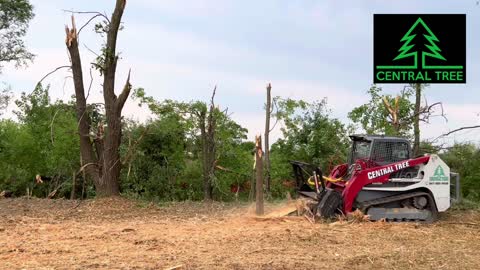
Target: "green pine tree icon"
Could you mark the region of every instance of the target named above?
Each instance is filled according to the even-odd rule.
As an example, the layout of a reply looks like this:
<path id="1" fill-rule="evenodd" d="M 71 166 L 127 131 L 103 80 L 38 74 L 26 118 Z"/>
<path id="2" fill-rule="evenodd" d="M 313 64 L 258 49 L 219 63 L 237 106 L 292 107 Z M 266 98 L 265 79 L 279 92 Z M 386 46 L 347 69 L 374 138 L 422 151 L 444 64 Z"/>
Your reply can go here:
<path id="1" fill-rule="evenodd" d="M 435 35 L 420 17 L 417 20 L 403 37 L 400 41 L 405 43 L 403 45 L 399 50 L 400 53 L 392 60 L 397 60 L 413 56 L 415 57 L 415 63 L 414 65 L 417 69 L 418 61 L 418 51 L 411 52 L 411 49 L 415 47 L 415 44 L 411 44 L 417 35 L 411 33 L 418 27 L 423 27 L 422 31 L 423 30 L 427 32 L 423 35 L 428 42 L 429 43 L 424 46 L 429 49 L 429 52 L 422 52 L 422 68 L 425 68 L 425 56 L 433 57 L 442 60 L 446 60 L 440 53 L 441 49 L 437 45 L 435 42 L 439 42 L 438 38 Z"/>
<path id="2" fill-rule="evenodd" d="M 445 176 L 445 174 L 443 169 L 440 165 L 435 169 L 434 176 Z"/>

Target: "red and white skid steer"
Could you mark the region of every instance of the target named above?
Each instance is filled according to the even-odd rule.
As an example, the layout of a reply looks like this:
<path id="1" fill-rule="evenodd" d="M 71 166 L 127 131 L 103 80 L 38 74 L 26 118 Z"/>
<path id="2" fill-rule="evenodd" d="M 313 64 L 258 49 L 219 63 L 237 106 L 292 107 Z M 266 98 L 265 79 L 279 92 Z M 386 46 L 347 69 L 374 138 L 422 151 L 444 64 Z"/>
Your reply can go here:
<path id="1" fill-rule="evenodd" d="M 357 209 L 369 216 L 371 220 L 432 222 L 436 220 L 439 212 L 446 211 L 450 206 L 450 169 L 437 155 L 431 154 L 412 158 L 412 151 L 408 140 L 404 138 L 373 135 L 352 135 L 352 146 L 348 162 L 334 167 L 329 176 L 324 176 L 321 169 L 316 166 L 307 163 L 296 161 L 291 161 L 295 176 L 299 195 L 313 199 L 315 203 L 311 205 L 313 213 L 320 217 L 331 218 L 338 214 L 347 214 Z"/>

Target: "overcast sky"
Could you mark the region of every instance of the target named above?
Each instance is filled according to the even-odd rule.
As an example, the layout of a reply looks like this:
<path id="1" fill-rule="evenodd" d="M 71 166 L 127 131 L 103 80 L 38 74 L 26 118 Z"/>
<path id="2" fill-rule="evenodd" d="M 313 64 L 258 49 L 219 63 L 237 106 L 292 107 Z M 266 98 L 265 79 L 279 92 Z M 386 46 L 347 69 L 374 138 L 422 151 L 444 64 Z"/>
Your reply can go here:
<path id="1" fill-rule="evenodd" d="M 436 119 L 428 126 L 422 125 L 422 139 L 432 138 L 460 126 L 480 124 L 480 7 L 475 0 L 423 1 L 289 1 L 274 0 L 256 1 L 210 0 L 186 1 L 128 0 L 123 20 L 125 28 L 120 34 L 118 43 L 121 56 L 117 78 L 118 92 L 124 83 L 128 69 L 132 68 L 132 82 L 135 87 L 144 87 L 147 93 L 158 99 L 197 100 L 208 100 L 214 85 L 218 85 L 217 102 L 223 108 L 228 107 L 234 119 L 249 130 L 249 138 L 263 132 L 264 116 L 265 85 L 271 81 L 273 95 L 313 101 L 326 97 L 333 116 L 347 123 L 347 113 L 354 107 L 367 101 L 366 92 L 373 82 L 373 13 L 467 13 L 467 85 L 431 85 L 424 93 L 429 103 L 442 101 L 448 120 Z M 64 25 L 70 21 L 70 14 L 61 10 L 100 11 L 111 14 L 115 0 L 85 0 L 81 1 L 51 0 L 31 0 L 37 14 L 31 24 L 27 38 L 28 48 L 38 56 L 28 68 L 18 70 L 8 65 L 4 70 L 0 80 L 10 84 L 15 94 L 32 91 L 37 81 L 55 67 L 69 63 L 65 43 Z M 86 81 L 90 62 L 96 57 L 86 47 L 98 52 L 103 40 L 93 32 L 93 24 L 81 32 L 80 40 Z M 44 81 L 51 84 L 51 97 L 68 99 L 74 91 L 67 72 L 59 72 Z M 123 115 L 140 120 L 148 119 L 148 112 L 129 100 Z M 451 140 L 478 142 L 479 130 L 471 130 L 452 136 Z M 95 74 L 93 94 L 89 102 L 101 100 L 100 81 Z M 402 85 L 380 85 L 392 95 L 402 89 Z M 89 15 L 76 15 L 77 25 L 81 25 L 89 19 Z M 280 136 L 277 128 L 273 137 Z"/>

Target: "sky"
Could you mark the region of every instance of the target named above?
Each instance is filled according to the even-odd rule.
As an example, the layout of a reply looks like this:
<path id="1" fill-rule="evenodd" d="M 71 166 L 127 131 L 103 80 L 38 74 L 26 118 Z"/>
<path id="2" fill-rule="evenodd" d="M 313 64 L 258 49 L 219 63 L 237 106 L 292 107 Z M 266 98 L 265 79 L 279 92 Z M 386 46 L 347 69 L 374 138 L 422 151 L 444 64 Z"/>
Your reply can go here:
<path id="1" fill-rule="evenodd" d="M 208 101 L 215 85 L 217 85 L 216 103 L 230 112 L 232 118 L 248 129 L 250 139 L 264 131 L 265 85 L 272 83 L 272 95 L 312 101 L 326 98 L 332 116 L 348 124 L 347 114 L 351 109 L 368 101 L 367 91 L 373 83 L 373 13 L 467 13 L 467 84 L 442 85 L 436 84 L 428 87 L 423 98 L 430 104 L 441 101 L 448 120 L 437 118 L 421 126 L 421 139 L 431 139 L 458 127 L 480 124 L 480 7 L 476 0 L 372 1 L 297 1 L 275 0 L 254 1 L 212 0 L 181 1 L 129 0 L 123 18 L 124 30 L 119 33 L 118 49 L 121 53 L 117 76 L 118 94 L 125 82 L 128 70 L 132 69 L 132 87 L 143 87 L 147 94 L 159 99 L 196 100 Z M 114 0 L 92 1 L 31 0 L 36 16 L 32 21 L 26 39 L 27 46 L 37 56 L 28 68 L 17 69 L 7 65 L 0 76 L 0 80 L 9 84 L 17 97 L 22 92 L 31 92 L 42 77 L 56 67 L 70 64 L 65 44 L 65 24 L 70 23 L 70 13 L 63 10 L 113 12 Z M 80 32 L 80 47 L 86 83 L 89 83 L 89 68 L 103 42 L 102 38 L 94 33 L 92 24 Z M 50 85 L 52 99 L 69 99 L 74 92 L 68 71 L 59 71 L 43 82 Z M 138 107 L 135 101 L 129 100 L 124 110 L 124 116 L 143 121 L 151 116 L 147 109 Z M 468 130 L 451 135 L 445 142 L 464 141 L 479 143 L 480 130 Z M 90 102 L 101 101 L 101 81 L 95 70 Z M 381 86 L 386 93 L 395 95 L 402 89 L 403 85 L 387 84 Z M 82 25 L 92 16 L 77 14 L 76 18 L 77 26 Z M 277 127 L 273 132 L 273 141 L 282 135 Z M 3 117 L 12 117 L 11 112 Z"/>

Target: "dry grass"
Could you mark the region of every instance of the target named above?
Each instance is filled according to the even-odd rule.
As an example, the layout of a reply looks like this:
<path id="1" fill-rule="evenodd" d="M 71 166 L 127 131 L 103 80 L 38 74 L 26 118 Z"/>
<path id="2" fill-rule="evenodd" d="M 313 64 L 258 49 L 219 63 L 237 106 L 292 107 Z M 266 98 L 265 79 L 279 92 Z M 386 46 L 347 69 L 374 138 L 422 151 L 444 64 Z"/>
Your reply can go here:
<path id="1" fill-rule="evenodd" d="M 117 198 L 81 202 L 61 200 L 19 199 L 0 199 L 0 269 L 261 269 L 480 269 L 480 211 L 454 211 L 441 216 L 441 221 L 431 225 L 415 224 L 397 224 L 377 222 L 356 222 L 361 216 L 333 223 L 319 222 L 312 224 L 302 217 L 289 216 L 285 217 L 275 216 L 258 219 L 251 215 L 251 209 L 248 205 L 186 202 L 159 207 L 151 205 L 141 207 L 135 202 Z M 292 205 L 267 205 L 267 214 Z"/>

